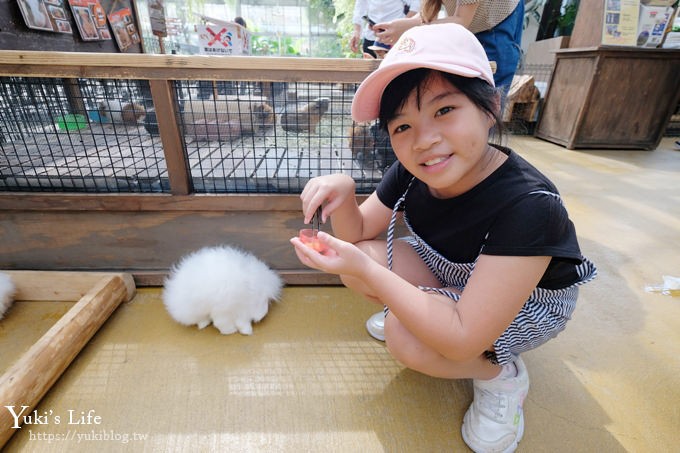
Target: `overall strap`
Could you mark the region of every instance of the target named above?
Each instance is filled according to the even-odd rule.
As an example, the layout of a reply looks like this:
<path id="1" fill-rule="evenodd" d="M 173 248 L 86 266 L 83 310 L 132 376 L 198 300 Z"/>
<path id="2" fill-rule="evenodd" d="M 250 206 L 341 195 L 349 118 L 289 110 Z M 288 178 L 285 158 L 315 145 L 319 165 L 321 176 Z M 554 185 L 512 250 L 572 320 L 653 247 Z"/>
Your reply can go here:
<path id="1" fill-rule="evenodd" d="M 386 244 L 387 248 L 387 261 L 388 269 L 392 271 L 393 257 L 393 249 L 394 231 L 396 222 L 397 214 L 399 208 L 404 201 L 409 190 L 415 179 L 413 176 L 406 189 L 400 198 L 398 199 L 393 208 L 391 217 L 387 231 L 387 240 Z"/>

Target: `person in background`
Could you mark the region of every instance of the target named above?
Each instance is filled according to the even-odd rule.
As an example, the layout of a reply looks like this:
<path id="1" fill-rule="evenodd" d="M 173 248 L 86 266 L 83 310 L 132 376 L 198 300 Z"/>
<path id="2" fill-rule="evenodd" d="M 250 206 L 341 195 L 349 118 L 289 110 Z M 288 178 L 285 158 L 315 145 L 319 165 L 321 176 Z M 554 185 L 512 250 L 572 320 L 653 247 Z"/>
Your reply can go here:
<path id="1" fill-rule="evenodd" d="M 518 153 L 503 146 L 499 96 L 484 48 L 470 31 L 458 24 L 438 24 L 414 27 L 403 34 L 374 71 L 361 84 L 354 97 L 351 110 L 354 122 L 377 120 L 388 133 L 398 161 L 389 168 L 373 193 L 359 205 L 354 180 L 347 174 L 338 173 L 312 178 L 300 194 L 304 220 L 308 224 L 319 207 L 322 221 L 331 220 L 333 235 L 319 231 L 314 249 L 295 237 L 290 240 L 300 261 L 311 268 L 339 275 L 343 283 L 369 300 L 385 306 L 385 339 L 388 352 L 404 366 L 432 377 L 448 379 L 472 379 L 474 399 L 464 416 L 461 430 L 464 442 L 475 452 L 514 452 L 524 433 L 523 403 L 529 388 L 528 370 L 520 356 L 555 337 L 565 328 L 575 308 L 580 286 L 596 277 L 596 267 L 581 254 L 576 231 L 555 185 Z M 402 218 L 410 234 L 405 238 L 394 238 L 396 218 Z M 497 144 L 490 141 L 491 130 L 497 133 Z"/>
<path id="2" fill-rule="evenodd" d="M 362 52 L 364 56 L 377 57 L 376 52 L 368 47 L 374 46 L 376 27 L 376 23 L 388 22 L 399 18 L 410 17 L 416 15 L 420 7 L 420 0 L 355 0 L 352 20 L 354 29 L 350 44 L 351 52 Z"/>
<path id="3" fill-rule="evenodd" d="M 198 92 L 197 99 L 210 99 L 216 91 L 218 95 L 233 95 L 238 94 L 238 89 L 239 83 L 231 81 L 228 82 L 224 81 L 210 82 L 212 81 L 198 81 Z M 237 16 L 231 21 L 247 29 L 247 24 L 243 17 Z"/>
<path id="4" fill-rule="evenodd" d="M 247 24 L 245 20 L 242 17 L 238 16 L 234 19 L 234 22 L 240 25 L 245 28 L 247 28 Z"/>
<path id="5" fill-rule="evenodd" d="M 436 23 L 456 23 L 464 26 L 474 33 L 484 48 L 489 60 L 495 62 L 497 67 L 494 76 L 495 85 L 507 94 L 521 58 L 521 44 L 524 15 L 524 0 L 424 0 L 421 10 L 411 17 L 376 23 L 376 36 L 379 40 L 388 44 L 394 43 L 405 30 L 418 25 Z M 446 17 L 438 17 L 443 5 L 446 12 Z"/>

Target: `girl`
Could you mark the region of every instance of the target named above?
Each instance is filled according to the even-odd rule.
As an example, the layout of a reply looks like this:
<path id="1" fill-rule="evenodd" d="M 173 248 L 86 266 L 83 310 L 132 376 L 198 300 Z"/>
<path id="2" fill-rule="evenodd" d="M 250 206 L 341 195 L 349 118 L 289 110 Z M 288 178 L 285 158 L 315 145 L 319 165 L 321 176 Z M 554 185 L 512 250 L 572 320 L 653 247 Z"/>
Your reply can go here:
<path id="1" fill-rule="evenodd" d="M 320 271 L 339 274 L 344 284 L 385 307 L 384 334 L 388 351 L 405 366 L 436 378 L 473 378 L 474 399 L 463 420 L 462 437 L 475 452 L 513 452 L 525 430 L 522 406 L 529 384 L 527 371 L 519 355 L 558 335 L 572 314 L 578 294 L 578 286 L 595 277 L 595 267 L 581 255 L 574 229 L 554 184 L 511 149 L 489 144 L 489 129 L 500 129 L 499 98 L 485 51 L 471 32 L 457 24 L 437 24 L 410 28 L 387 54 L 378 69 L 364 80 L 353 99 L 352 114 L 355 121 L 378 119 L 389 134 L 398 161 L 387 172 L 375 191 L 359 207 L 354 194 L 354 180 L 340 173 L 311 179 L 301 194 L 305 222 L 309 222 L 318 206 L 323 206 L 322 221 L 330 217 L 335 237 L 321 232 L 318 237 L 332 252 L 318 253 L 295 238 L 290 239 L 301 262 Z M 394 239 L 394 223 L 401 214 L 411 236 L 403 239 Z M 387 241 L 375 239 L 386 230 Z"/>

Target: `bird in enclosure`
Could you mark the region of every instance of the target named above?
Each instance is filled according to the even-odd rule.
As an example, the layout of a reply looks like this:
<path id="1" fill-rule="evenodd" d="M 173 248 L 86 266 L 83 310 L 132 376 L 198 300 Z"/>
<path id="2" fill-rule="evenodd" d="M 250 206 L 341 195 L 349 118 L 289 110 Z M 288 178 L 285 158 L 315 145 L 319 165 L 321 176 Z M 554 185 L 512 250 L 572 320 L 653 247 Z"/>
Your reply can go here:
<path id="1" fill-rule="evenodd" d="M 388 168 L 396 161 L 396 156 L 391 146 L 389 135 L 376 121 L 372 123 L 353 123 L 349 130 L 348 137 L 348 142 L 353 158 L 366 168 L 373 168 L 384 172 Z"/>
<path id="2" fill-rule="evenodd" d="M 323 115 L 328 111 L 330 104 L 330 99 L 326 98 L 318 98 L 300 107 L 296 104 L 288 105 L 282 114 L 280 120 L 283 130 L 297 133 L 309 131 L 310 132 L 316 132 L 317 127 Z"/>
<path id="3" fill-rule="evenodd" d="M 182 113 L 182 120 L 185 125 L 198 124 L 238 124 L 242 135 L 259 133 L 274 124 L 275 118 L 273 108 L 266 102 L 266 98 L 259 96 L 238 96 L 227 96 L 208 100 L 194 99 L 185 101 Z"/>
<path id="4" fill-rule="evenodd" d="M 136 125 L 146 116 L 146 111 L 143 105 L 133 102 L 122 102 L 119 100 L 110 100 L 103 100 L 98 103 L 98 111 L 101 118 L 103 118 L 104 122 L 110 122 L 116 124 Z"/>

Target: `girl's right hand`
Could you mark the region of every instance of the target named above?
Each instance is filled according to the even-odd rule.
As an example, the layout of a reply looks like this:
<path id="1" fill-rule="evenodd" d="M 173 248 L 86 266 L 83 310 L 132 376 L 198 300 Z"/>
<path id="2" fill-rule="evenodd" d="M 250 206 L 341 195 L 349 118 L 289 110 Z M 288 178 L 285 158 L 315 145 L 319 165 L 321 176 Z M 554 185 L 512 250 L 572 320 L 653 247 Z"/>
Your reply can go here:
<path id="1" fill-rule="evenodd" d="M 334 174 L 316 177 L 310 180 L 305 186 L 300 196 L 302 203 L 302 207 L 304 218 L 304 223 L 310 223 L 317 208 L 322 206 L 322 211 L 321 220 L 323 224 L 338 207 L 350 200 L 355 201 L 355 182 L 350 176 L 343 174 Z"/>

